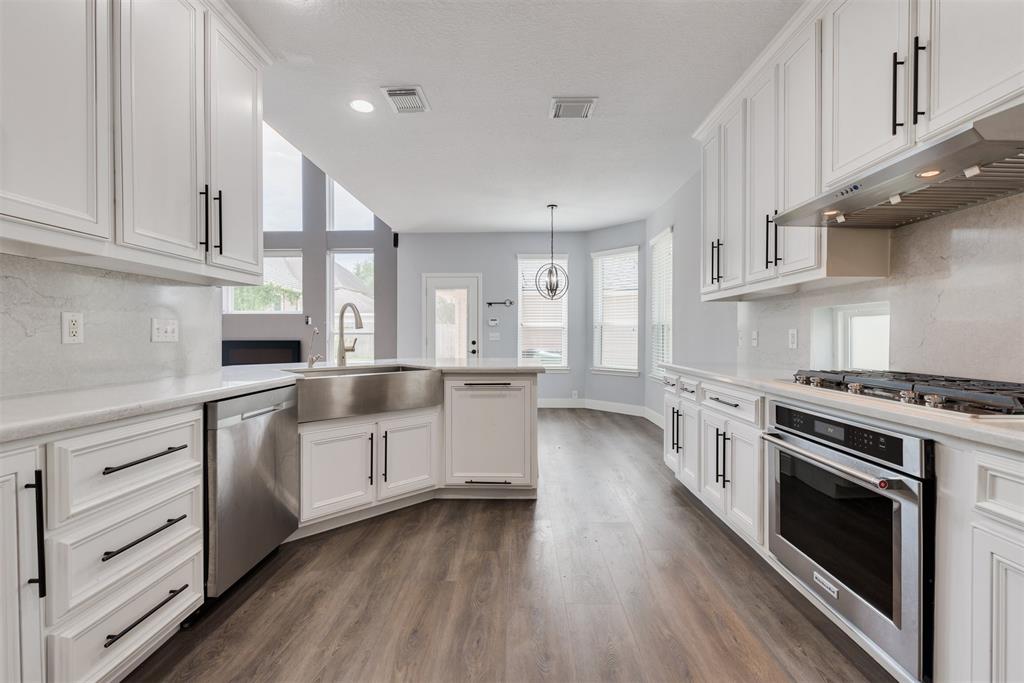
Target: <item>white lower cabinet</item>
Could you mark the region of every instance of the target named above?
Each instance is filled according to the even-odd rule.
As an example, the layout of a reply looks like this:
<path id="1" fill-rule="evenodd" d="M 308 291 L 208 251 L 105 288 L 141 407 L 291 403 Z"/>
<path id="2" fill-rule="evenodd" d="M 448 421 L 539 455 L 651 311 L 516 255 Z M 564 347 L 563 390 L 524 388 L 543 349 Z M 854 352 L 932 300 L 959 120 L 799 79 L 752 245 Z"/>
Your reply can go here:
<path id="1" fill-rule="evenodd" d="M 529 485 L 533 483 L 533 462 L 536 456 L 534 384 L 528 379 L 489 379 L 445 380 L 446 432 L 446 483 L 460 485 L 492 484 L 499 485 Z"/>
<path id="2" fill-rule="evenodd" d="M 382 448 L 380 475 L 377 480 L 377 498 L 382 500 L 417 491 L 433 488 L 435 484 L 435 456 L 440 437 L 439 418 L 436 412 L 379 421 L 378 426 Z"/>
<path id="3" fill-rule="evenodd" d="M 300 429 L 301 462 L 300 467 L 300 523 L 307 523 L 411 493 L 434 488 L 440 433 L 439 411 L 434 409 L 389 416 L 336 420 L 303 425 Z"/>
<path id="4" fill-rule="evenodd" d="M 377 427 L 374 421 L 320 429 L 301 434 L 300 495 L 300 521 L 305 522 L 374 502 L 373 469 L 374 445 Z"/>
<path id="5" fill-rule="evenodd" d="M 677 473 L 679 464 L 678 433 L 678 407 L 679 401 L 676 395 L 669 391 L 665 391 L 663 406 L 663 462 L 673 473 Z"/>
<path id="6" fill-rule="evenodd" d="M 0 454 L 0 680 L 7 682 L 40 681 L 44 678 L 42 627 L 43 586 L 28 581 L 38 579 L 37 544 L 43 542 L 37 536 L 42 525 L 37 523 L 36 488 L 26 488 L 37 484 L 36 472 L 40 465 L 38 448 L 31 447 Z"/>
<path id="7" fill-rule="evenodd" d="M 757 543 L 762 543 L 762 470 L 760 440 L 760 431 L 756 428 L 722 416 L 712 411 L 700 411 L 700 435 L 702 442 L 700 448 L 700 495 L 711 509 L 728 521 L 733 528 Z"/>
<path id="8" fill-rule="evenodd" d="M 699 493 L 700 466 L 701 462 L 700 443 L 700 412 L 696 405 L 684 399 L 679 401 L 677 415 L 676 439 L 678 452 L 678 468 L 676 472 L 676 478 L 694 493 Z"/>
<path id="9" fill-rule="evenodd" d="M 1024 534 L 1011 541 L 1011 534 L 999 535 L 975 526 L 973 532 L 972 679 L 976 681 L 1020 681 L 1024 679 L 1024 615 Z"/>

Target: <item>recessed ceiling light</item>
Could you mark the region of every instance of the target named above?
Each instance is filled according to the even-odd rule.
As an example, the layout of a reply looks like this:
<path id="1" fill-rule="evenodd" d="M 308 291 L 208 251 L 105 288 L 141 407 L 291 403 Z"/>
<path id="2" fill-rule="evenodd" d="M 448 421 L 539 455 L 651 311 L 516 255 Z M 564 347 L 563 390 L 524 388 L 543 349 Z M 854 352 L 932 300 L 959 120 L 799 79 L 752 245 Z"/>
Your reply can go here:
<path id="1" fill-rule="evenodd" d="M 942 173 L 942 169 L 931 169 L 933 170 L 928 170 L 917 173 L 915 177 L 924 178 L 929 178 L 937 176 Z"/>
<path id="2" fill-rule="evenodd" d="M 352 100 L 349 106 L 355 111 L 362 113 L 369 113 L 374 111 L 374 105 L 368 101 L 360 99 Z"/>
<path id="3" fill-rule="evenodd" d="M 825 216 L 834 216 L 840 213 L 836 210 L 827 210 L 829 211 L 824 211 L 823 214 Z"/>

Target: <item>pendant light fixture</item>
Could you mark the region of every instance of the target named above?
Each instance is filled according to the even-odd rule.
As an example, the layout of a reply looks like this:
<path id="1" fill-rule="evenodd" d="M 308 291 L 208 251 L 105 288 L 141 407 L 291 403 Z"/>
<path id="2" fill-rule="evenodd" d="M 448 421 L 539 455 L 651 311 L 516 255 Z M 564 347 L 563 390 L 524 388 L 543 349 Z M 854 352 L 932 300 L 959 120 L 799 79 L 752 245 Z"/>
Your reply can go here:
<path id="1" fill-rule="evenodd" d="M 558 205 L 550 203 L 547 207 L 550 211 L 551 218 L 550 229 L 550 261 L 539 269 L 535 278 L 535 286 L 540 295 L 546 299 L 553 300 L 561 299 L 567 292 L 569 285 L 569 280 L 565 268 L 555 262 L 553 245 L 554 229 L 554 211 Z"/>

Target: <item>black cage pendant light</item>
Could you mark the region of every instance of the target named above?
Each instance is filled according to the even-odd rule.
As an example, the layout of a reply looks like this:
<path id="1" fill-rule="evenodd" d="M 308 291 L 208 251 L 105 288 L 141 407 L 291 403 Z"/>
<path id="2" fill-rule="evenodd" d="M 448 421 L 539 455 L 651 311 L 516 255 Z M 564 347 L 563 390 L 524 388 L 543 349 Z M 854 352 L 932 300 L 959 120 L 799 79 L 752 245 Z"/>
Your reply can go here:
<path id="1" fill-rule="evenodd" d="M 555 262 L 553 245 L 554 231 L 554 210 L 558 207 L 555 203 L 547 205 L 551 215 L 550 232 L 550 261 L 539 269 L 535 278 L 535 286 L 540 295 L 546 299 L 553 300 L 561 299 L 567 292 L 569 285 L 568 275 L 564 267 Z"/>

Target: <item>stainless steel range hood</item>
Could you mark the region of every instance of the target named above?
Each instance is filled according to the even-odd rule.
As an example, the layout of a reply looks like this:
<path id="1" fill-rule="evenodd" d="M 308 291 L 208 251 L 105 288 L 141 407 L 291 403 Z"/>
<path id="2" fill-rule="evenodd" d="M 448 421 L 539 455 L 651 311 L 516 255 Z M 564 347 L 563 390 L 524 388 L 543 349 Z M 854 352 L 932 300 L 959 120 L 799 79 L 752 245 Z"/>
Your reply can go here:
<path id="1" fill-rule="evenodd" d="M 914 148 L 897 158 L 866 172 L 864 176 L 776 216 L 775 223 L 779 225 L 861 228 L 893 228 L 967 208 L 1024 191 L 1024 103 L 978 120 L 941 139 Z M 937 171 L 931 178 L 920 176 Z"/>

